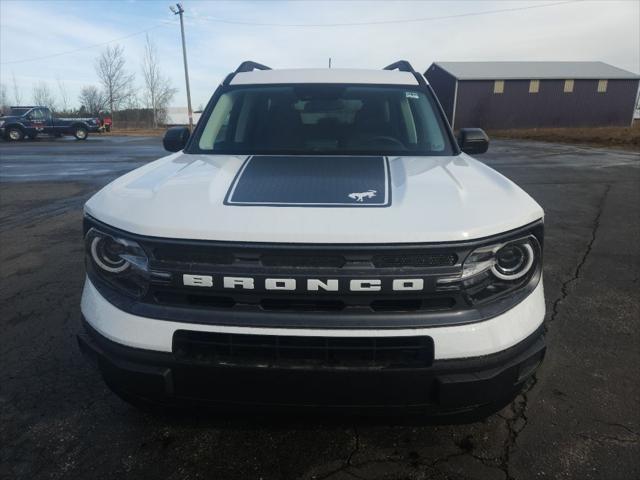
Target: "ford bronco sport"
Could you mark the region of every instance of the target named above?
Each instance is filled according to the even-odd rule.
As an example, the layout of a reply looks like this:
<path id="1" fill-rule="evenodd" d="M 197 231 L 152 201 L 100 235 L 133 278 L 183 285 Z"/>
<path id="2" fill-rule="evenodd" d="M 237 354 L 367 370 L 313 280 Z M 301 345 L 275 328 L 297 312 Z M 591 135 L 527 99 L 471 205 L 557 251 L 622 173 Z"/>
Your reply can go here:
<path id="1" fill-rule="evenodd" d="M 510 402 L 543 360 L 545 349 L 542 325 L 545 313 L 542 277 L 543 209 L 513 182 L 468 155 L 486 152 L 489 140 L 481 129 L 462 129 L 456 139 L 429 84 L 404 60 L 378 71 L 326 69 L 275 70 L 246 61 L 218 87 L 193 133 L 179 126 L 167 131 L 163 143 L 172 154 L 133 171 L 107 185 L 86 203 L 84 223 L 87 276 L 81 303 L 84 331 L 78 338 L 82 351 L 97 361 L 104 379 L 117 394 L 134 404 L 173 405 L 196 404 L 342 408 L 360 413 L 392 409 L 436 415 L 487 415 Z"/>

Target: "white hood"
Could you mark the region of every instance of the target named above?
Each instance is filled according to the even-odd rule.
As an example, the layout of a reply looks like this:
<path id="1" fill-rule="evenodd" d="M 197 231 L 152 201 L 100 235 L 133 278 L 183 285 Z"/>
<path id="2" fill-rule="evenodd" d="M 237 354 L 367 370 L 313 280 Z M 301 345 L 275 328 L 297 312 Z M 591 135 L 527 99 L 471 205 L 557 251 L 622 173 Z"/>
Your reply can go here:
<path id="1" fill-rule="evenodd" d="M 389 165 L 392 195 L 391 205 L 384 208 L 346 208 L 225 205 L 225 197 L 246 156 L 202 155 L 176 153 L 137 169 L 112 182 L 92 197 L 85 206 L 86 213 L 109 225 L 133 233 L 155 237 L 250 242 L 305 243 L 411 243 L 457 241 L 480 238 L 517 228 L 542 218 L 543 210 L 533 199 L 515 184 L 492 169 L 464 154 L 453 157 L 389 157 Z"/>

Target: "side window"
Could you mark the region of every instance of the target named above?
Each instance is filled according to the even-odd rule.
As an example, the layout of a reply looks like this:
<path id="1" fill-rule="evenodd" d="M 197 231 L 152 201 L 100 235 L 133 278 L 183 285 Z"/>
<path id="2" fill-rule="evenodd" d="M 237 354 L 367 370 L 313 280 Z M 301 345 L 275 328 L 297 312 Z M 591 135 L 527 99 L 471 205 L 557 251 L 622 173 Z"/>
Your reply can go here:
<path id="1" fill-rule="evenodd" d="M 415 122 L 414 126 L 418 128 L 417 144 L 435 152 L 441 152 L 445 150 L 445 139 L 434 110 L 433 108 L 427 108 L 429 101 L 425 96 L 421 95 L 419 99 L 411 99 L 409 103 L 411 107 Z"/>
<path id="2" fill-rule="evenodd" d="M 574 80 L 572 79 L 566 79 L 564 83 L 564 93 L 573 93 L 574 89 Z"/>
<path id="3" fill-rule="evenodd" d="M 494 82 L 494 86 L 493 93 L 496 94 L 500 94 L 504 93 L 504 80 L 495 80 Z"/>
<path id="4" fill-rule="evenodd" d="M 44 120 L 43 113 L 41 109 L 35 109 L 31 111 L 31 112 L 28 116 L 31 121 L 35 121 L 37 122 L 42 121 Z"/>
<path id="5" fill-rule="evenodd" d="M 212 149 L 220 134 L 221 130 L 227 130 L 223 127 L 228 118 L 233 106 L 235 99 L 230 93 L 224 93 L 219 99 L 206 124 L 199 141 L 199 147 L 202 149 Z"/>
<path id="6" fill-rule="evenodd" d="M 540 84 L 540 80 L 535 79 L 530 81 L 529 89 L 529 93 L 533 93 L 534 94 L 539 92 Z"/>
<path id="7" fill-rule="evenodd" d="M 598 81 L 597 92 L 600 93 L 606 93 L 607 91 L 608 84 L 608 80 L 604 79 Z"/>

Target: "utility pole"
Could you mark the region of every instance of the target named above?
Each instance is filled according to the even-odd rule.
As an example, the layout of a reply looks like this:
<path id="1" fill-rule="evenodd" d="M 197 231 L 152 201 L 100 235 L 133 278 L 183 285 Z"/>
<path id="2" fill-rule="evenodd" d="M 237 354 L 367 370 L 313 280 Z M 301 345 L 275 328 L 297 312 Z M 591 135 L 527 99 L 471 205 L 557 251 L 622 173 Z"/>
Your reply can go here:
<path id="1" fill-rule="evenodd" d="M 189 128 L 192 132 L 193 128 L 193 115 L 191 101 L 189 80 L 185 38 L 183 18 L 184 9 L 180 3 L 177 3 L 175 7 L 170 5 L 169 9 L 176 15 L 179 15 L 180 19 L 181 34 L 184 65 L 185 75 L 186 89 L 188 108 Z"/>

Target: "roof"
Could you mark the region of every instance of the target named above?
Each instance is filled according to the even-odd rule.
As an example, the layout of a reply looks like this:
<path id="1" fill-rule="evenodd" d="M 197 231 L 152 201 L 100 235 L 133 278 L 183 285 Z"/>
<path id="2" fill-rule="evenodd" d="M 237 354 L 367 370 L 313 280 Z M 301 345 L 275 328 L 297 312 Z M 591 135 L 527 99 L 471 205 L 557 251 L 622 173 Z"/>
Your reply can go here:
<path id="1" fill-rule="evenodd" d="M 570 62 L 559 61 L 557 62 L 435 62 L 430 68 L 436 65 L 460 80 L 485 80 L 536 79 L 640 79 L 639 75 L 602 62 Z"/>
<path id="2" fill-rule="evenodd" d="M 261 84 L 313 83 L 336 83 L 361 84 L 419 85 L 413 73 L 394 70 L 337 69 L 276 69 L 274 70 L 258 70 L 236 73 L 230 83 L 232 85 Z"/>

